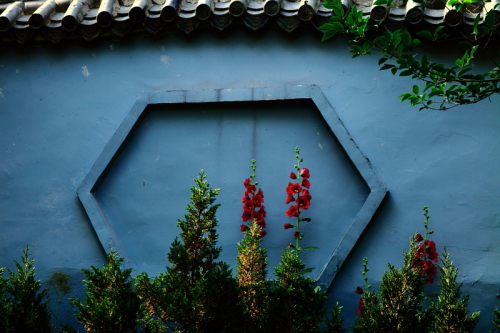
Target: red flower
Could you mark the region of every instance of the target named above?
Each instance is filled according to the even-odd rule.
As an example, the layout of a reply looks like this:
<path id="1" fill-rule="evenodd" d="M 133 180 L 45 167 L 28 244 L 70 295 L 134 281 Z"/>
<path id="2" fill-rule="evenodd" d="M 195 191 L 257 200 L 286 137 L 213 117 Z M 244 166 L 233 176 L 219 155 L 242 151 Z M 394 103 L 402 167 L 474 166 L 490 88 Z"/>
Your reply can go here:
<path id="1" fill-rule="evenodd" d="M 307 178 L 303 178 L 302 181 L 301 185 L 307 188 L 310 188 L 311 185 L 308 179 Z"/>
<path id="2" fill-rule="evenodd" d="M 310 206 L 310 201 L 307 197 L 303 196 L 299 196 L 296 201 L 296 204 L 302 209 L 307 210 Z"/>
<path id="3" fill-rule="evenodd" d="M 309 192 L 309 190 L 303 189 L 301 193 L 302 196 L 304 196 L 310 200 L 312 199 L 312 197 Z"/>
<path id="4" fill-rule="evenodd" d="M 252 219 L 257 222 L 257 223 L 262 222 L 264 221 L 264 217 L 260 211 L 254 211 L 252 214 Z"/>
<path id="5" fill-rule="evenodd" d="M 263 229 L 267 227 L 267 224 L 263 221 L 259 222 L 255 222 Z"/>
<path id="6" fill-rule="evenodd" d="M 245 193 L 241 200 L 242 203 L 246 203 L 245 202 L 250 200 L 248 193 L 249 192 L 245 192 Z"/>
<path id="7" fill-rule="evenodd" d="M 425 261 L 425 265 L 424 268 L 426 273 L 430 275 L 436 275 L 437 271 L 437 268 L 431 261 L 427 260 L 429 261 Z"/>
<path id="8" fill-rule="evenodd" d="M 252 202 L 255 207 L 260 207 L 261 205 L 264 201 L 262 196 L 260 195 L 254 195 L 252 198 Z"/>
<path id="9" fill-rule="evenodd" d="M 264 230 L 260 230 L 259 233 L 261 237 L 263 237 L 268 233 Z"/>
<path id="10" fill-rule="evenodd" d="M 295 201 L 295 199 L 292 194 L 288 194 L 286 200 L 286 202 L 284 203 L 289 204 L 291 202 Z"/>
<path id="11" fill-rule="evenodd" d="M 436 246 L 434 242 L 426 240 L 424 243 L 425 249 L 426 247 L 426 252 L 428 255 L 429 259 L 434 261 L 437 262 L 438 260 L 438 255 L 436 252 Z"/>
<path id="12" fill-rule="evenodd" d="M 265 219 L 266 216 L 266 212 L 267 213 L 265 209 L 265 207 L 266 206 L 262 205 L 259 210 L 259 211 Z"/>
<path id="13" fill-rule="evenodd" d="M 287 185 L 286 192 L 287 194 L 291 194 L 300 193 L 302 191 L 302 187 L 297 183 L 290 183 L 289 181 L 288 187 Z"/>
<path id="14" fill-rule="evenodd" d="M 363 293 L 363 289 L 359 286 L 357 287 L 355 292 L 357 293 L 355 294 L 362 294 Z"/>
<path id="15" fill-rule="evenodd" d="M 284 229 L 290 229 L 295 227 L 293 225 L 289 223 L 286 223 L 282 226 L 284 226 Z"/>
<path id="16" fill-rule="evenodd" d="M 252 211 L 254 209 L 254 205 L 252 200 L 249 200 L 245 202 L 242 208 L 243 208 L 244 211 Z"/>
<path id="17" fill-rule="evenodd" d="M 253 194 L 254 193 L 256 189 L 255 185 L 253 185 L 252 186 L 251 181 L 248 177 L 247 179 L 245 179 L 244 183 L 243 183 L 245 187 L 248 192 Z"/>
<path id="18" fill-rule="evenodd" d="M 285 214 L 288 217 L 296 217 L 300 215 L 299 207 L 295 205 L 292 206 L 291 205 Z"/>
<path id="19" fill-rule="evenodd" d="M 296 238 L 299 238 L 300 234 L 300 232 L 299 231 L 295 231 L 293 235 L 295 239 Z"/>
<path id="20" fill-rule="evenodd" d="M 425 261 L 424 260 L 417 262 L 413 267 L 416 271 L 418 268 L 418 272 L 419 274 L 423 274 L 425 273 L 429 275 L 436 275 L 437 271 L 437 267 L 429 260 L 427 260 Z"/>
<path id="21" fill-rule="evenodd" d="M 246 225 L 242 224 L 240 226 L 240 231 L 243 232 L 247 231 L 249 229 Z"/>
<path id="22" fill-rule="evenodd" d="M 422 235 L 418 233 L 415 235 L 415 242 L 421 242 L 423 239 Z"/>
<path id="23" fill-rule="evenodd" d="M 294 179 L 296 179 L 297 178 L 295 173 L 293 172 L 291 172 L 289 178 Z"/>
<path id="24" fill-rule="evenodd" d="M 251 220 L 252 220 L 252 211 L 250 210 L 245 210 L 242 215 L 242 217 L 241 215 L 243 221 L 245 222 Z"/>
<path id="25" fill-rule="evenodd" d="M 414 270 L 418 270 L 418 274 L 423 274 L 425 269 L 424 266 L 425 268 L 425 261 L 421 261 L 423 260 L 416 262 L 413 267 Z"/>
<path id="26" fill-rule="evenodd" d="M 426 254 L 426 249 L 425 245 L 420 245 L 415 251 L 415 258 L 418 259 L 424 257 Z"/>
<path id="27" fill-rule="evenodd" d="M 359 305 L 359 306 L 356 312 L 357 315 L 362 316 L 364 312 L 365 308 L 364 302 L 364 298 L 360 298 Z"/>
<path id="28" fill-rule="evenodd" d="M 434 281 L 434 277 L 430 276 L 427 276 L 426 279 L 426 283 L 433 283 Z"/>
<path id="29" fill-rule="evenodd" d="M 303 168 L 302 170 L 301 168 L 300 175 L 304 178 L 308 178 L 310 177 L 309 170 L 307 168 Z"/>

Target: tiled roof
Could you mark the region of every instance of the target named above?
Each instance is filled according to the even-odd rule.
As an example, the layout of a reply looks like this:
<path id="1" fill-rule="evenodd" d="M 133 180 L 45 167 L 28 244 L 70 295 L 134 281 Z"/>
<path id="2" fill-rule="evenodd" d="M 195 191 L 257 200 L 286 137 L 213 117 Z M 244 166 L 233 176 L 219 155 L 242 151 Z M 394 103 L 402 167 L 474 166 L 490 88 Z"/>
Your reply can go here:
<path id="1" fill-rule="evenodd" d="M 202 25 L 207 23 L 219 30 L 223 30 L 230 26 L 235 18 L 241 17 L 241 21 L 252 30 L 258 30 L 273 20 L 285 31 L 291 32 L 305 22 L 317 28 L 328 21 L 332 11 L 322 6 L 322 0 L 57 0 L 14 2 L 0 0 L 0 41 L 15 41 L 22 44 L 35 37 L 39 39 L 42 35 L 45 39 L 57 44 L 61 39 L 79 37 L 90 42 L 100 35 L 110 33 L 123 37 L 139 26 L 154 35 L 165 29 L 178 29 L 188 34 Z M 443 25 L 468 30 L 476 16 L 494 7 L 496 2 L 467 4 L 461 13 L 448 7 L 445 0 L 436 0 L 428 3 L 425 7 L 412 0 L 408 0 L 406 4 L 399 0 L 394 1 L 395 7 L 372 5 L 372 0 L 342 0 L 344 8 L 348 10 L 355 5 L 375 22 L 382 21 L 386 29 L 392 30 L 424 25 L 426 29 L 433 26 Z"/>

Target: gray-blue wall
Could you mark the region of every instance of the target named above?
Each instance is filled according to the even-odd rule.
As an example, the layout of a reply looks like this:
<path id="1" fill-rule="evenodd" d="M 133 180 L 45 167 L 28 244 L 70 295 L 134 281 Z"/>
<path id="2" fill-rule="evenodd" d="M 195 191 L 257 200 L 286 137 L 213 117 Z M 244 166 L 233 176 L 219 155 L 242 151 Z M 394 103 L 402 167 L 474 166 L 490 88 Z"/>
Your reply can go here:
<path id="1" fill-rule="evenodd" d="M 459 280 L 464 283 L 463 292 L 471 294 L 470 309 L 483 311 L 478 331 L 489 330 L 492 308 L 500 306 L 499 268 L 500 146 L 500 99 L 496 96 L 479 104 L 442 112 L 417 110 L 399 102 L 396 96 L 410 89 L 412 81 L 378 71 L 375 56 L 351 60 L 344 37 L 322 44 L 317 33 L 289 34 L 271 30 L 254 35 L 244 29 L 220 34 L 205 31 L 194 38 L 172 35 L 160 38 L 144 38 L 127 41 L 103 40 L 91 44 L 75 42 L 52 46 L 4 48 L 0 55 L 0 265 L 13 269 L 12 259 L 19 259 L 25 245 L 29 243 L 39 278 L 45 281 L 55 269 L 74 275 L 75 289 L 81 288 L 79 268 L 105 264 L 104 252 L 90 221 L 76 195 L 76 190 L 139 96 L 150 91 L 225 89 L 314 84 L 320 87 L 359 147 L 387 187 L 389 193 L 344 265 L 329 291 L 330 301 L 338 301 L 343 305 L 348 324 L 352 323 L 358 303 L 355 287 L 362 284 L 361 267 L 362 257 L 370 257 L 370 281 L 376 285 L 388 262 L 397 265 L 401 264 L 401 250 L 408 247 L 408 237 L 416 231 L 423 231 L 421 209 L 425 204 L 430 207 L 430 225 L 440 253 L 445 245 L 459 269 Z M 141 197 L 135 207 L 131 196 L 125 203 L 137 216 L 129 215 L 129 222 L 148 220 L 175 225 L 175 218 L 182 218 L 184 206 L 189 200 L 188 187 L 199 165 L 181 175 L 178 202 L 172 214 L 164 198 Z M 216 159 L 207 159 L 205 168 L 212 186 L 222 188 L 221 196 L 237 194 L 236 206 L 242 191 L 241 181 L 249 174 L 250 153 L 244 150 L 242 159 L 219 168 Z M 226 203 L 219 210 L 224 258 L 234 266 L 235 243 L 238 239 L 241 210 L 235 210 Z M 270 204 L 284 199 L 279 196 L 288 181 L 265 175 L 276 152 L 263 149 L 259 152 L 257 173 Z M 147 163 L 136 173 L 126 173 L 138 179 L 140 186 L 161 188 L 168 180 L 168 165 L 177 161 L 173 158 L 157 167 Z M 289 220 L 278 212 L 287 208 L 281 207 L 267 220 L 268 230 L 280 236 L 265 238 L 263 244 L 270 247 L 270 265 L 276 264 L 279 247 L 275 240 L 285 240 L 287 232 L 280 227 Z M 321 148 L 299 135 L 287 137 L 289 146 L 302 146 L 305 162 L 314 165 L 314 159 L 322 154 Z M 110 177 L 96 194 L 112 205 L 114 194 L 131 184 L 116 182 Z M 312 168 L 312 210 L 326 204 L 323 192 L 314 192 L 322 176 Z M 166 256 L 142 244 L 134 248 L 140 255 L 160 260 Z M 280 168 L 293 167 L 293 151 L 279 151 Z M 168 248 L 176 230 L 163 227 L 157 229 L 164 233 L 164 250 Z M 318 234 L 325 227 L 318 217 L 310 227 L 310 235 Z M 148 237 L 146 233 L 129 236 L 133 242 Z M 276 131 L 286 138 L 286 126 L 280 125 Z M 339 205 L 347 217 L 351 203 Z M 356 197 L 364 197 L 362 185 L 354 191 Z M 226 172 L 232 181 L 217 183 Z M 487 60 L 479 58 L 476 66 L 488 66 Z M 125 162 L 115 168 L 131 168 Z M 163 236 L 149 232 L 160 242 Z M 123 209 L 115 204 L 117 215 Z M 172 150 L 159 145 L 156 149 Z M 226 157 L 225 165 L 234 160 Z"/>

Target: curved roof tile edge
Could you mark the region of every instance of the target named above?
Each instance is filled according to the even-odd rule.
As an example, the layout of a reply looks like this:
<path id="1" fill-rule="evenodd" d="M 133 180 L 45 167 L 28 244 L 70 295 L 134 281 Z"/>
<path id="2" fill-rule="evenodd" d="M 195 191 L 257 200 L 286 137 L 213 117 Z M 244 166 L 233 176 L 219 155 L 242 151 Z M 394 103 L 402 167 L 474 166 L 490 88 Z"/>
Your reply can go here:
<path id="1" fill-rule="evenodd" d="M 333 13 L 322 5 L 324 0 L 131 0 L 47 0 L 43 1 L 30 1 L 0 2 L 0 45 L 13 41 L 23 44 L 33 39 L 37 41 L 47 40 L 53 43 L 57 43 L 64 39 L 79 37 L 87 41 L 91 41 L 108 31 L 117 36 L 124 37 L 128 35 L 134 30 L 144 30 L 152 34 L 171 29 L 183 31 L 188 34 L 206 23 L 221 31 L 232 25 L 235 18 L 241 18 L 244 25 L 255 31 L 261 29 L 272 19 L 285 31 L 292 32 L 304 23 L 310 24 L 317 29 L 323 24 L 328 22 Z M 348 11 L 355 5 L 375 24 L 381 22 L 385 29 L 391 31 L 411 28 L 432 30 L 441 25 L 458 29 L 459 33 L 466 36 L 470 34 L 474 20 L 479 15 L 483 16 L 488 10 L 500 11 L 495 6 L 500 0 L 494 0 L 488 3 L 478 2 L 464 6 L 461 13 L 446 6 L 446 0 L 436 0 L 426 6 L 411 0 L 406 2 L 395 0 L 396 7 L 373 5 L 373 0 L 342 0 L 343 7 Z"/>

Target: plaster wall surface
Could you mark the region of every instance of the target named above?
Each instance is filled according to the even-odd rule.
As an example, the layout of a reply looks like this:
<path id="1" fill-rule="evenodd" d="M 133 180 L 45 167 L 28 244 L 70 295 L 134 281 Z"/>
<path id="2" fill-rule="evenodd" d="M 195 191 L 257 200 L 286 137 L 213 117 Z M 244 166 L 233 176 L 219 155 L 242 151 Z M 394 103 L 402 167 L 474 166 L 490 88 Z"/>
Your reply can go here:
<path id="1" fill-rule="evenodd" d="M 442 112 L 417 110 L 399 102 L 396 96 L 410 89 L 413 81 L 378 71 L 375 56 L 350 60 L 347 41 L 341 37 L 323 44 L 315 33 L 289 35 L 275 30 L 252 34 L 244 29 L 222 34 L 206 32 L 193 37 L 172 36 L 124 41 L 104 40 L 90 44 L 74 43 L 54 46 L 3 48 L 0 55 L 0 266 L 13 269 L 12 259 L 19 259 L 24 247 L 29 244 L 37 270 L 37 277 L 43 281 L 56 269 L 74 275 L 75 296 L 82 296 L 80 268 L 105 264 L 104 252 L 88 218 L 76 195 L 76 190 L 136 100 L 143 92 L 156 91 L 243 88 L 313 84 L 319 86 L 345 126 L 386 186 L 389 193 L 341 269 L 329 291 L 329 302 L 341 302 L 347 325 L 354 319 L 358 298 L 354 291 L 357 285 L 362 285 L 361 264 L 363 256 L 369 258 L 370 280 L 376 286 L 388 262 L 400 266 L 402 249 L 408 247 L 408 238 L 416 231 L 423 231 L 422 205 L 430 206 L 430 227 L 439 250 L 446 246 L 459 270 L 459 280 L 464 283 L 463 292 L 471 294 L 470 309 L 484 311 L 477 332 L 487 331 L 491 326 L 491 310 L 499 305 L 500 256 L 498 208 L 500 204 L 500 117 L 498 96 L 474 105 Z M 477 58 L 476 67 L 489 66 L 485 59 Z M 270 187 L 279 188 L 287 186 L 277 181 Z M 289 221 L 284 218 L 273 223 L 280 225 Z M 271 244 L 272 238 L 265 238 L 263 245 Z M 440 54 L 441 59 L 451 61 L 451 57 Z M 235 219 L 233 228 L 238 228 L 239 220 Z M 225 187 L 210 181 L 214 187 Z M 248 169 L 240 171 L 246 177 Z"/>

